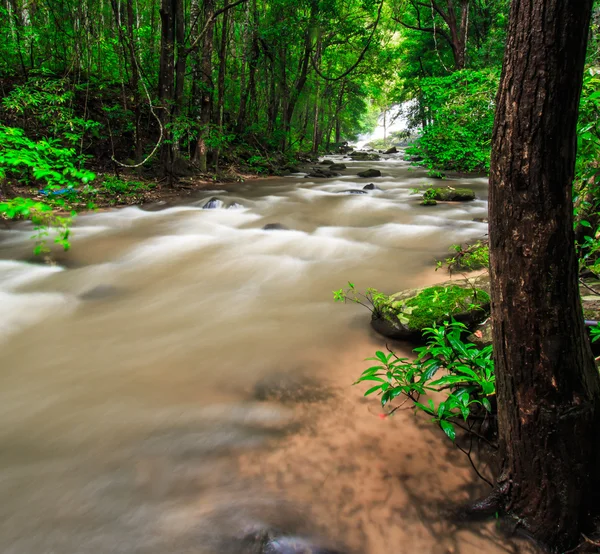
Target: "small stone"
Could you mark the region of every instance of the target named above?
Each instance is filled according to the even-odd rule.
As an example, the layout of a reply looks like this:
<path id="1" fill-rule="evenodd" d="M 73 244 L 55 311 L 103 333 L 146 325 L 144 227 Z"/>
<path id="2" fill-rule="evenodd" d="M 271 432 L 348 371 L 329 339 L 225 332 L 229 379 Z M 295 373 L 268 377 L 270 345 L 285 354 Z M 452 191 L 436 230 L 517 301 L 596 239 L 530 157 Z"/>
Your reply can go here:
<path id="1" fill-rule="evenodd" d="M 270 223 L 265 225 L 261 228 L 264 230 L 289 230 L 288 228 L 283 225 L 279 223 Z"/>

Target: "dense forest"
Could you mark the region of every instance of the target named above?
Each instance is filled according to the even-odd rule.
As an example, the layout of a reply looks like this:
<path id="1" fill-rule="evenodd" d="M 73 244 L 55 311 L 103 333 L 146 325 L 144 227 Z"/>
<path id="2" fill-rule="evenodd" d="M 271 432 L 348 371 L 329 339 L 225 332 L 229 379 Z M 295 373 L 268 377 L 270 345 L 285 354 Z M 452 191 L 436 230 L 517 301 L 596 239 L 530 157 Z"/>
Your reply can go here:
<path id="1" fill-rule="evenodd" d="M 213 184 L 251 182 L 257 176 L 287 177 L 326 156 L 351 153 L 355 142 L 383 123 L 384 135 L 365 147 L 400 155 L 427 178 L 418 208 L 448 201 L 476 199 L 472 190 L 463 198 L 443 180 L 489 179 L 489 233 L 474 243 L 454 246 L 453 256 L 437 264 L 456 272 L 489 271 L 488 281 L 429 288 L 410 297 L 387 296 L 371 288 L 362 296 L 351 281 L 347 290 L 334 291 L 335 300 L 368 304 L 376 331 L 393 340 L 421 340 L 415 361 L 379 351 L 358 382 L 375 382 L 365 395 L 378 394 L 385 410 L 400 397 L 431 418 L 463 453 L 492 492 L 461 510 L 461 517 L 508 515 L 516 528 L 552 552 L 597 552 L 600 423 L 600 380 L 592 347 L 600 337 L 600 129 L 600 0 L 387 0 L 1 0 L 0 11 L 0 215 L 3 220 L 31 220 L 36 231 L 36 254 L 51 251 L 45 241 L 51 227 L 61 248 L 69 250 L 72 220 L 80 212 L 165 198 L 175 199 Z M 473 439 L 495 460 L 486 476 L 478 470 L 472 456 Z M 488 321 L 489 342 L 482 350 L 464 337 Z M 437 311 L 439 318 L 425 317 L 418 329 L 411 327 L 421 310 Z M 478 320 L 453 320 L 459 308 L 476 313 Z M 361 190 L 340 190 L 358 196 L 381 190 L 373 182 Z M 443 402 L 419 400 L 432 391 L 445 395 Z M 399 117 L 408 123 L 402 132 L 387 131 Z M 364 152 L 351 161 L 380 160 L 376 153 Z M 590 312 L 581 301 L 585 294 L 598 304 Z M 319 170 L 307 176 L 317 178 L 337 175 Z M 278 223 L 269 223 L 261 230 L 288 229 Z"/>

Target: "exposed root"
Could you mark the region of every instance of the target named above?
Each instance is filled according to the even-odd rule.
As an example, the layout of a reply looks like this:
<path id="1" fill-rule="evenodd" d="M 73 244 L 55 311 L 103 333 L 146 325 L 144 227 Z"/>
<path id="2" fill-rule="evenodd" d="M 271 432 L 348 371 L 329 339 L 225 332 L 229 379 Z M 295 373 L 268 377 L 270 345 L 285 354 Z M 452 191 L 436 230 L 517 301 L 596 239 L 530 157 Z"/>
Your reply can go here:
<path id="1" fill-rule="evenodd" d="M 486 519 L 504 511 L 506 498 L 509 488 L 509 483 L 507 482 L 497 487 L 485 498 L 474 503 L 457 508 L 450 514 L 450 518 L 458 522 Z"/>

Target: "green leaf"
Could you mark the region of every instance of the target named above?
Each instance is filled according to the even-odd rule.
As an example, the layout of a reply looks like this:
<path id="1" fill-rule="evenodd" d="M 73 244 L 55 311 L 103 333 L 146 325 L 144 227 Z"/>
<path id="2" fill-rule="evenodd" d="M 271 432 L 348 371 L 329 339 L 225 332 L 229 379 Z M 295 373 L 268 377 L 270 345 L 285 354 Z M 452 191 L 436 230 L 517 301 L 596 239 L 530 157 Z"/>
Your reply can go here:
<path id="1" fill-rule="evenodd" d="M 454 426 L 448 421 L 443 419 L 439 421 L 440 426 L 447 436 L 454 442 L 456 437 L 456 432 Z"/>

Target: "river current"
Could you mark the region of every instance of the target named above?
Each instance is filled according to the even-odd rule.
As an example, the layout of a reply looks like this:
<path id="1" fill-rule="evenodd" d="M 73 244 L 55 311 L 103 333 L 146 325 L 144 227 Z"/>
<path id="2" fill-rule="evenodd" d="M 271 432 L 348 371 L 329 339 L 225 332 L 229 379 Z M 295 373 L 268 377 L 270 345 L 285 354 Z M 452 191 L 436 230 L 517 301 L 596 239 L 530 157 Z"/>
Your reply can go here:
<path id="1" fill-rule="evenodd" d="M 385 348 L 385 341 L 369 328 L 369 312 L 356 305 L 334 305 L 332 291 L 351 281 L 361 290 L 371 286 L 388 293 L 447 279 L 433 270 L 435 260 L 447 255 L 449 246 L 484 236 L 487 207 L 487 180 L 466 178 L 458 184 L 476 189 L 477 201 L 424 207 L 410 190 L 430 182 L 422 169 L 411 167 L 399 153 L 376 162 L 349 162 L 341 178 L 313 179 L 298 175 L 237 183 L 217 191 L 202 191 L 178 205 L 123 208 L 78 216 L 70 252 L 57 255 L 57 265 L 31 264 L 32 230 L 24 226 L 0 231 L 0 550 L 4 554 L 237 554 L 261 552 L 269 540 L 273 552 L 301 552 L 284 543 L 292 537 L 341 552 L 371 554 L 493 554 L 520 550 L 495 533 L 493 525 L 457 529 L 440 516 L 441 505 L 485 494 L 466 461 L 426 419 L 405 410 L 383 419 L 376 398 L 362 398 L 365 387 L 352 385 L 375 350 Z M 366 168 L 381 169 L 383 176 L 370 181 L 355 175 Z M 348 194 L 372 182 L 379 188 L 363 194 Z M 214 209 L 202 209 L 213 196 L 221 200 Z M 287 229 L 263 230 L 264 225 L 278 223 Z M 393 345 L 403 353 L 408 345 Z"/>

